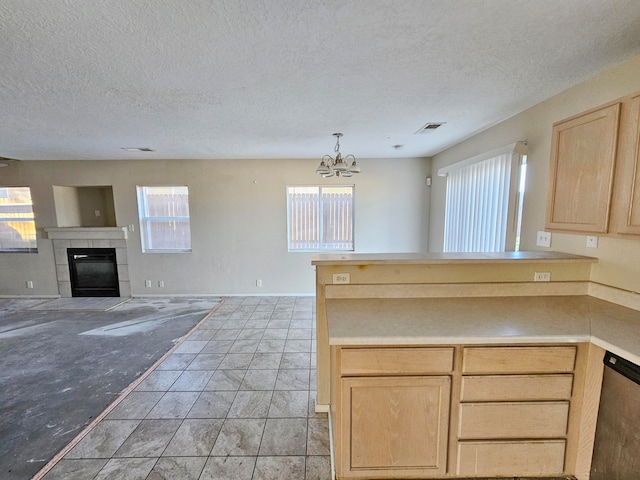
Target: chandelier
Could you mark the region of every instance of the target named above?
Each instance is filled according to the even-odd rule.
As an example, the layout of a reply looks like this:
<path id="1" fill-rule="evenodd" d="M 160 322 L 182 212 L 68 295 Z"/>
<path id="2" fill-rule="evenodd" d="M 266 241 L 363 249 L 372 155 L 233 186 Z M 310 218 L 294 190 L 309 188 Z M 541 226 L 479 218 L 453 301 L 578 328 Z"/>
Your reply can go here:
<path id="1" fill-rule="evenodd" d="M 333 136 L 336 137 L 336 144 L 334 148 L 335 158 L 328 155 L 323 156 L 320 164 L 315 172 L 325 178 L 336 176 L 351 177 L 352 175 L 361 171 L 359 166 L 356 162 L 355 156 L 350 154 L 343 158 L 339 150 L 340 148 L 340 138 L 344 135 L 341 133 L 334 133 Z M 349 165 L 349 161 L 353 162 Z"/>

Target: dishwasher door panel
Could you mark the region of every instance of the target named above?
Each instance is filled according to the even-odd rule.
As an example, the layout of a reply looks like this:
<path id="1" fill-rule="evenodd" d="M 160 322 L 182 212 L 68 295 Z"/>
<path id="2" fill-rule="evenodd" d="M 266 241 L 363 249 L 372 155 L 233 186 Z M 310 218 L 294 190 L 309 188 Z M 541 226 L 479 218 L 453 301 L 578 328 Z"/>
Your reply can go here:
<path id="1" fill-rule="evenodd" d="M 596 435 L 590 480 L 640 480 L 640 386 L 632 380 L 611 368 L 605 368 L 602 389 L 600 406 L 596 430 Z M 605 357 L 605 365 L 616 363 L 608 353 Z"/>

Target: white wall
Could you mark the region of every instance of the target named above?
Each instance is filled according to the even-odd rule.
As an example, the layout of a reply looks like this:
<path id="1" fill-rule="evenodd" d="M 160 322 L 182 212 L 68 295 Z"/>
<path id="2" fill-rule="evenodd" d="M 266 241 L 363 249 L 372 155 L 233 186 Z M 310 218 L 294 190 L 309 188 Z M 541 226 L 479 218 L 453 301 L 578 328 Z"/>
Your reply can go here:
<path id="1" fill-rule="evenodd" d="M 527 177 L 523 217 L 522 250 L 545 250 L 535 245 L 537 230 L 544 230 L 548 184 L 552 124 L 563 119 L 629 94 L 640 89 L 640 59 L 639 55 L 589 80 L 555 96 L 433 157 L 432 169 L 436 176 L 438 168 L 525 138 L 529 144 Z M 598 257 L 599 261 L 592 269 L 592 281 L 636 292 L 640 292 L 640 239 L 601 238 L 597 249 L 586 248 L 586 236 L 553 233 L 551 250 Z M 429 231 L 429 249 L 435 252 L 442 251 L 444 228 L 445 178 L 434 176 L 431 201 L 431 219 Z"/>
<path id="2" fill-rule="evenodd" d="M 43 227 L 57 226 L 52 185 L 81 186 L 112 185 L 117 225 L 124 226 L 134 223 L 136 231 L 130 234 L 128 248 L 132 295 L 159 294 L 315 294 L 315 273 L 311 264 L 312 253 L 287 253 L 286 220 L 286 186 L 300 184 L 355 184 L 355 232 L 356 252 L 414 252 L 426 250 L 429 192 L 424 180 L 430 173 L 430 159 L 394 159 L 395 169 L 386 168 L 384 159 L 358 159 L 363 173 L 348 179 L 322 179 L 314 173 L 318 160 L 247 160 L 83 161 L 18 161 L 2 171 L 0 186 L 31 186 L 38 233 L 38 254 L 0 253 L 0 295 L 58 295 L 51 241 L 43 237 Z M 135 185 L 184 185 L 189 187 L 192 236 L 192 254 L 143 254 L 141 250 Z M 35 289 L 25 289 L 26 280 L 34 280 Z M 154 288 L 144 288 L 146 279 L 153 281 Z M 158 280 L 165 280 L 165 289 L 156 287 Z M 256 287 L 256 279 L 263 280 L 263 287 Z"/>

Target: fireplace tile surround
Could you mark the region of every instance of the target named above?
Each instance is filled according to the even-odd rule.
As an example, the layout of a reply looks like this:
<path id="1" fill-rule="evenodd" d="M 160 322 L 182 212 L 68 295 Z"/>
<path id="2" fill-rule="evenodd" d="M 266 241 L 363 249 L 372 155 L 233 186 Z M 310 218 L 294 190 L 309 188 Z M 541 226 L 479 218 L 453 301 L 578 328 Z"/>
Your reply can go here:
<path id="1" fill-rule="evenodd" d="M 127 242 L 127 227 L 49 227 L 44 229 L 53 245 L 59 292 L 61 297 L 72 297 L 71 288 L 71 283 L 67 253 L 67 248 L 114 248 L 116 252 L 116 259 L 118 274 L 120 297 L 130 297 L 131 291 L 128 267 Z"/>

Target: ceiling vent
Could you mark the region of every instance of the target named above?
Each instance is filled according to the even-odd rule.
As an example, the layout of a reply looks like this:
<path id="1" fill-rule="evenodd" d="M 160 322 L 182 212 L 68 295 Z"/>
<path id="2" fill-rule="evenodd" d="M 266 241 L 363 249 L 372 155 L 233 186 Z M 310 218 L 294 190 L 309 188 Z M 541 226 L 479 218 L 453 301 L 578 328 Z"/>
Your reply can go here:
<path id="1" fill-rule="evenodd" d="M 429 122 L 422 127 L 417 131 L 413 134 L 427 134 L 431 133 L 446 123 L 447 122 Z"/>

